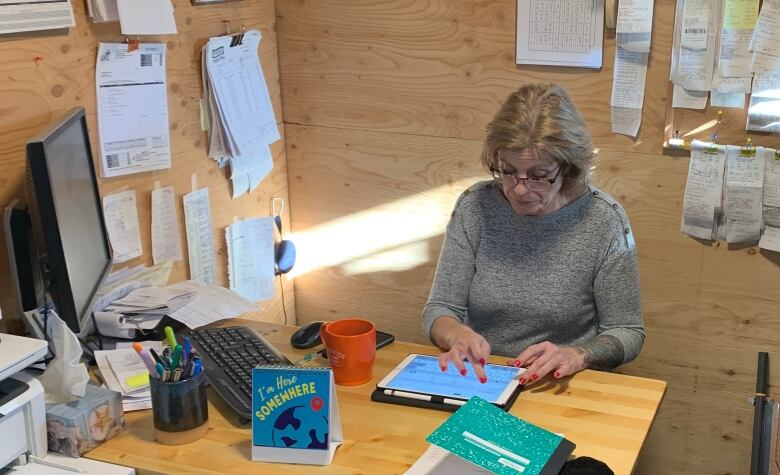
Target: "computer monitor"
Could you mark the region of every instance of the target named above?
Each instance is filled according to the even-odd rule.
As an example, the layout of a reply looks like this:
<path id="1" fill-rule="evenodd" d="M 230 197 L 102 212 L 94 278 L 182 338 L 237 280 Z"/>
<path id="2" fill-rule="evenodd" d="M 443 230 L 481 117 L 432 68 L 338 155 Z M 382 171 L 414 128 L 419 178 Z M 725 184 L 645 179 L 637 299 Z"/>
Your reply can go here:
<path id="1" fill-rule="evenodd" d="M 39 256 L 44 283 L 54 302 L 58 314 L 75 334 L 84 331 L 91 315 L 95 296 L 111 267 L 112 255 L 104 220 L 93 162 L 84 108 L 78 107 L 73 109 L 44 132 L 27 143 L 27 162 L 28 170 L 27 199 L 33 226 L 33 236 Z"/>

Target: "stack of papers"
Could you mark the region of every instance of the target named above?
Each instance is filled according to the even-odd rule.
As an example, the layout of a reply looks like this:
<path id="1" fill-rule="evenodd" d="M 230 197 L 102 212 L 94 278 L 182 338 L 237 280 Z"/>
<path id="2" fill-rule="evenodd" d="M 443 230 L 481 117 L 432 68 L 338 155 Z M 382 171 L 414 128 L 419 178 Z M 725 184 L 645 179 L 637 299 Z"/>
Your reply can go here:
<path id="1" fill-rule="evenodd" d="M 191 302 L 195 297 L 194 291 L 180 289 L 175 289 L 172 287 L 142 287 L 132 291 L 126 296 L 115 301 L 105 309 L 114 313 L 131 314 L 164 315 L 171 314 Z"/>
<path id="2" fill-rule="evenodd" d="M 194 281 L 183 281 L 169 286 L 170 289 L 190 291 L 194 292 L 194 297 L 188 304 L 169 314 L 170 317 L 184 324 L 192 329 L 225 319 L 237 317 L 244 313 L 261 309 L 257 305 L 226 288 L 213 285 L 204 284 Z"/>
<path id="3" fill-rule="evenodd" d="M 260 31 L 252 30 L 235 36 L 224 36 L 211 38 L 203 49 L 202 69 L 203 95 L 201 115 L 202 129 L 208 131 L 209 143 L 209 157 L 218 162 L 220 167 L 230 164 L 234 198 L 252 191 L 270 171 L 273 164 L 268 145 L 280 139 L 270 97 L 258 56 L 258 49 L 261 39 Z"/>
<path id="4" fill-rule="evenodd" d="M 88 13 L 93 22 L 97 23 L 118 21 L 119 17 L 117 4 L 117 0 L 87 0 Z"/>
<path id="5" fill-rule="evenodd" d="M 124 412 L 151 408 L 151 396 L 148 381 L 141 384 L 137 383 L 141 375 L 148 375 L 148 370 L 135 350 L 129 347 L 119 348 L 123 344 L 118 344 L 118 350 L 99 350 L 94 352 L 97 364 L 106 387 L 122 394 L 122 401 Z M 162 352 L 162 344 L 157 341 L 142 342 L 143 347 L 147 349 L 153 348 L 155 351 Z"/>
<path id="6" fill-rule="evenodd" d="M 52 1 L 39 0 L 13 1 L 2 0 L 0 4 L 0 33 L 5 34 L 67 28 L 75 26 L 73 14 L 70 0 Z"/>

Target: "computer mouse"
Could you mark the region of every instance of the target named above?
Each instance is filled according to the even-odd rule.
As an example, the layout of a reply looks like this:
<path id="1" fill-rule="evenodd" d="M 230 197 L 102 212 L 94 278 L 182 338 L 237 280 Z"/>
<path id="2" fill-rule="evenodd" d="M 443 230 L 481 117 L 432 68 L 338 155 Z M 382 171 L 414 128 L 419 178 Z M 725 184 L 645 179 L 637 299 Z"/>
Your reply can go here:
<path id="1" fill-rule="evenodd" d="M 315 321 L 304 325 L 293 334 L 290 339 L 290 342 L 293 347 L 299 349 L 309 349 L 322 343 L 320 335 L 320 328 L 323 322 L 321 321 Z"/>

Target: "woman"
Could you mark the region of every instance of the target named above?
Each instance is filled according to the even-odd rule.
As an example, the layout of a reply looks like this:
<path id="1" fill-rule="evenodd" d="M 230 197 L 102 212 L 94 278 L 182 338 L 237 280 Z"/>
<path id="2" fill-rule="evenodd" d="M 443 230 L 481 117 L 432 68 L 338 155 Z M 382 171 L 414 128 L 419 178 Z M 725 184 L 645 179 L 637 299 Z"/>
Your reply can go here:
<path id="1" fill-rule="evenodd" d="M 472 363 L 478 380 L 486 382 L 483 365 L 490 352 L 514 358 L 506 363 L 528 368 L 519 382 L 535 381 L 550 373 L 557 379 L 587 368 L 611 369 L 636 358 L 644 342 L 636 252 L 632 233 L 624 209 L 611 197 L 589 185 L 588 174 L 593 157 L 591 137 L 581 116 L 563 89 L 550 83 L 524 86 L 509 96 L 488 127 L 482 157 L 483 165 L 491 171 L 495 180 L 477 183 L 460 195 L 449 223 L 430 295 L 422 316 L 426 335 L 441 349 L 440 366 L 445 371 L 450 360 L 465 377 L 464 357 Z"/>

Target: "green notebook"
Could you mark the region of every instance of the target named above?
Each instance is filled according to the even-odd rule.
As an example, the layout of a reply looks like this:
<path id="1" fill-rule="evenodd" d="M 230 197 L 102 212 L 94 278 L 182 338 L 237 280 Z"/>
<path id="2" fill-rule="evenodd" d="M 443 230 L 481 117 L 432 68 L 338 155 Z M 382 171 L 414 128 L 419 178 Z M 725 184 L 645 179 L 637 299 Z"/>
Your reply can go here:
<path id="1" fill-rule="evenodd" d="M 557 475 L 575 448 L 574 444 L 560 436 L 524 421 L 503 411 L 492 404 L 478 397 L 472 397 L 464 406 L 459 409 L 443 424 L 427 437 L 427 441 L 497 474 L 550 475 Z"/>

